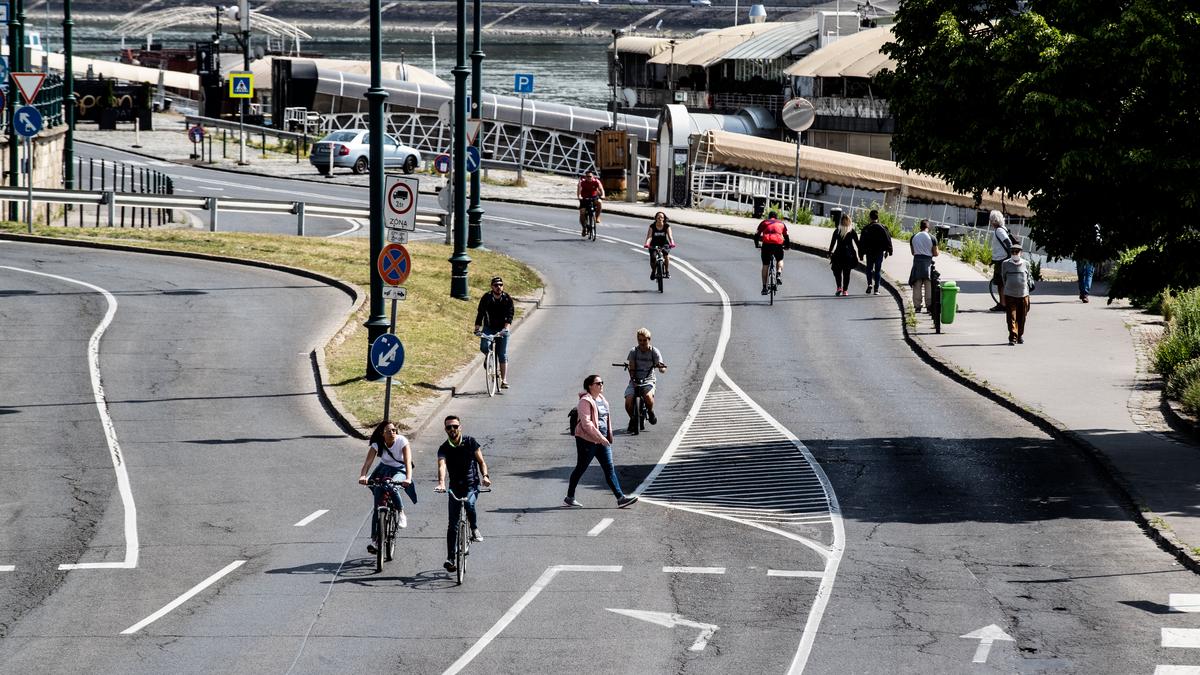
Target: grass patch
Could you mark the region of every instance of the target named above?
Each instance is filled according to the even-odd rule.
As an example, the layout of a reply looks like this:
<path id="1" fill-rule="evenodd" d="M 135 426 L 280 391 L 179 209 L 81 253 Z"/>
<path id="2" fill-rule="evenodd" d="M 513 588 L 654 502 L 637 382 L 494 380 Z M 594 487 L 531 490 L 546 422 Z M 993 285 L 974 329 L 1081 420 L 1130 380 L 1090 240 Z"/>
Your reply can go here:
<path id="1" fill-rule="evenodd" d="M 432 386 L 471 360 L 478 352 L 478 340 L 470 335 L 477 304 L 493 275 L 504 276 L 507 291 L 515 297 L 529 296 L 542 285 L 533 269 L 507 256 L 492 251 L 470 250 L 469 301 L 453 300 L 449 295 L 449 248 L 440 243 L 418 242 L 406 245 L 413 259 L 413 274 L 406 283 L 410 299 L 398 304 L 397 333 L 405 344 L 406 358 L 403 370 L 393 381 L 392 418 L 404 419 L 415 406 L 433 395 Z M 54 238 L 97 241 L 154 249 L 192 252 L 288 265 L 335 277 L 357 286 L 365 296 L 369 287 L 369 243 L 366 239 L 336 240 L 276 235 L 196 231 L 181 229 L 50 228 L 35 226 L 34 235 Z M 331 382 L 343 408 L 368 427 L 382 419 L 384 384 L 364 380 L 367 346 L 364 324 L 369 314 L 369 302 L 365 302 L 327 347 L 325 355 Z M 7 222 L 0 225 L 0 231 L 24 233 L 24 224 Z"/>

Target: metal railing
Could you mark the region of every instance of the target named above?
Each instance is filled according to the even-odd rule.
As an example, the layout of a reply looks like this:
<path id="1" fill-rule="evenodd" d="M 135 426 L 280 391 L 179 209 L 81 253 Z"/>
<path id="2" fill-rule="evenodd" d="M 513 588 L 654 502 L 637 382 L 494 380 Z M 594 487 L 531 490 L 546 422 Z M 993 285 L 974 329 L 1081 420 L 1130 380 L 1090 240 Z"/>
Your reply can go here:
<path id="1" fill-rule="evenodd" d="M 302 155 L 307 153 L 315 137 L 310 136 L 306 128 L 301 132 L 293 132 L 273 127 L 254 125 L 240 125 L 237 121 L 194 115 L 184 115 L 185 129 L 199 124 L 207 130 L 204 142 L 208 144 L 210 162 L 212 158 L 212 146 L 215 134 L 211 133 L 212 128 L 235 132 L 234 140 L 240 128 L 246 135 L 248 140 L 258 136 L 265 157 L 267 136 L 273 138 L 278 142 L 291 144 L 292 148 L 287 154 L 294 154 L 298 164 Z M 226 152 L 223 139 L 222 155 L 224 158 Z M 203 146 L 200 153 L 203 157 Z"/>

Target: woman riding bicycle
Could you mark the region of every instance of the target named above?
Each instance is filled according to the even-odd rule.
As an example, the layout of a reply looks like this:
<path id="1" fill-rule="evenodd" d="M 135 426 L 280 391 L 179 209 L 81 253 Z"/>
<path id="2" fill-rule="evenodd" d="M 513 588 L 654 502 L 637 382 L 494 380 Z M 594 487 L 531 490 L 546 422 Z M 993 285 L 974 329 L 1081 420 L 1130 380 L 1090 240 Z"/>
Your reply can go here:
<path id="1" fill-rule="evenodd" d="M 399 434 L 396 425 L 390 421 L 384 420 L 374 430 L 370 439 L 368 452 L 361 469 L 358 482 L 365 485 L 371 482 L 393 480 L 399 475 L 399 485 L 407 490 L 411 487 L 412 464 L 410 443 L 406 437 Z M 390 493 L 394 508 L 398 511 L 398 523 L 402 529 L 408 524 L 396 484 L 372 485 L 372 509 L 381 504 L 385 492 Z M 371 544 L 366 547 L 369 553 L 376 554 L 379 544 L 379 535 L 376 519 L 372 518 Z M 367 473 L 376 457 L 381 461 L 368 478 Z"/>
<path id="2" fill-rule="evenodd" d="M 672 230 L 666 214 L 660 211 L 655 214 L 653 223 L 648 228 L 645 244 L 645 248 L 662 247 L 664 278 L 670 278 L 669 269 L 669 250 L 675 247 Z M 654 257 L 650 256 L 651 280 L 655 279 Z"/>

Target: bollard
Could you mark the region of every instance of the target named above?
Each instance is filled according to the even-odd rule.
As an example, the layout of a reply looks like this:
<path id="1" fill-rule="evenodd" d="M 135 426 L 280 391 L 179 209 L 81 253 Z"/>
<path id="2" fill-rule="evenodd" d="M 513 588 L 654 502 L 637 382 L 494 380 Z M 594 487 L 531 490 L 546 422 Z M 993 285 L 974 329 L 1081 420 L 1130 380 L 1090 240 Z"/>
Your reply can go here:
<path id="1" fill-rule="evenodd" d="M 265 159 L 267 158 L 267 153 L 265 137 L 265 126 L 260 129 L 261 133 L 262 153 L 262 158 Z"/>
<path id="2" fill-rule="evenodd" d="M 305 202 L 295 202 L 294 205 L 293 211 L 297 216 L 297 235 L 302 237 L 305 236 Z"/>
<path id="3" fill-rule="evenodd" d="M 627 135 L 627 156 L 628 160 L 627 165 L 626 203 L 636 203 L 638 199 L 638 190 L 640 182 L 638 156 L 637 152 L 638 144 L 638 138 L 636 134 L 631 133 Z"/>
<path id="4" fill-rule="evenodd" d="M 140 139 L 140 118 L 135 116 L 135 137 L 134 144 L 130 147 L 135 148 L 141 148 Z"/>
<path id="5" fill-rule="evenodd" d="M 115 192 L 106 189 L 102 194 L 102 204 L 106 205 L 107 224 L 110 228 L 114 226 L 115 214 Z"/>
<path id="6" fill-rule="evenodd" d="M 206 209 L 209 210 L 209 222 L 210 232 L 216 232 L 218 227 L 218 197 L 206 197 Z"/>

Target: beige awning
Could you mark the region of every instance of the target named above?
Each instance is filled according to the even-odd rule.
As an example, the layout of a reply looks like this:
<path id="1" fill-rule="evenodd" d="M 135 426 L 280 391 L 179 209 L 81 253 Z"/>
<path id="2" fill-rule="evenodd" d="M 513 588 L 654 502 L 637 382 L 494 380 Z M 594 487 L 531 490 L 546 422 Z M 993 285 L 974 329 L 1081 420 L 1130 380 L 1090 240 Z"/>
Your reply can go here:
<path id="1" fill-rule="evenodd" d="M 779 27 L 780 23 L 760 23 L 729 27 L 703 34 L 685 41 L 677 41 L 672 51 L 668 42 L 668 48 L 654 56 L 647 62 L 652 64 L 707 67 L 722 60 L 726 53 L 758 35 L 764 34 Z"/>
<path id="2" fill-rule="evenodd" d="M 881 191 L 899 190 L 906 185 L 909 198 L 927 202 L 973 208 L 977 206 L 973 196 L 956 192 L 945 182 L 932 176 L 904 171 L 895 162 L 806 146 L 800 146 L 800 173 L 803 178 L 846 186 Z M 709 163 L 785 176 L 794 176 L 796 145 L 789 143 L 712 129 L 701 136 L 697 154 L 709 157 Z M 999 209 L 1008 214 L 1025 217 L 1032 216 L 1026 199 L 1010 199 L 988 192 L 977 207 L 984 209 Z"/>
<path id="3" fill-rule="evenodd" d="M 621 36 L 616 41 L 616 46 L 618 53 L 625 54 L 629 53 L 642 54 L 653 56 L 669 48 L 669 39 L 644 36 Z M 611 45 L 608 52 L 612 53 Z"/>
<path id="4" fill-rule="evenodd" d="M 251 71 L 255 76 L 255 90 L 269 89 L 273 86 L 272 79 L 272 64 L 275 59 L 291 60 L 312 62 L 319 68 L 364 75 L 370 75 L 370 62 L 357 60 L 277 56 L 251 61 Z M 381 63 L 382 78 L 406 81 L 424 85 L 449 87 L 452 86 L 428 71 L 409 64 L 391 61 L 385 61 Z"/>
<path id="5" fill-rule="evenodd" d="M 881 52 L 882 45 L 894 40 L 890 27 L 878 27 L 840 38 L 835 42 L 810 54 L 789 67 L 783 72 L 793 76 L 820 77 L 872 77 L 883 69 L 895 69 L 895 62 Z"/>

